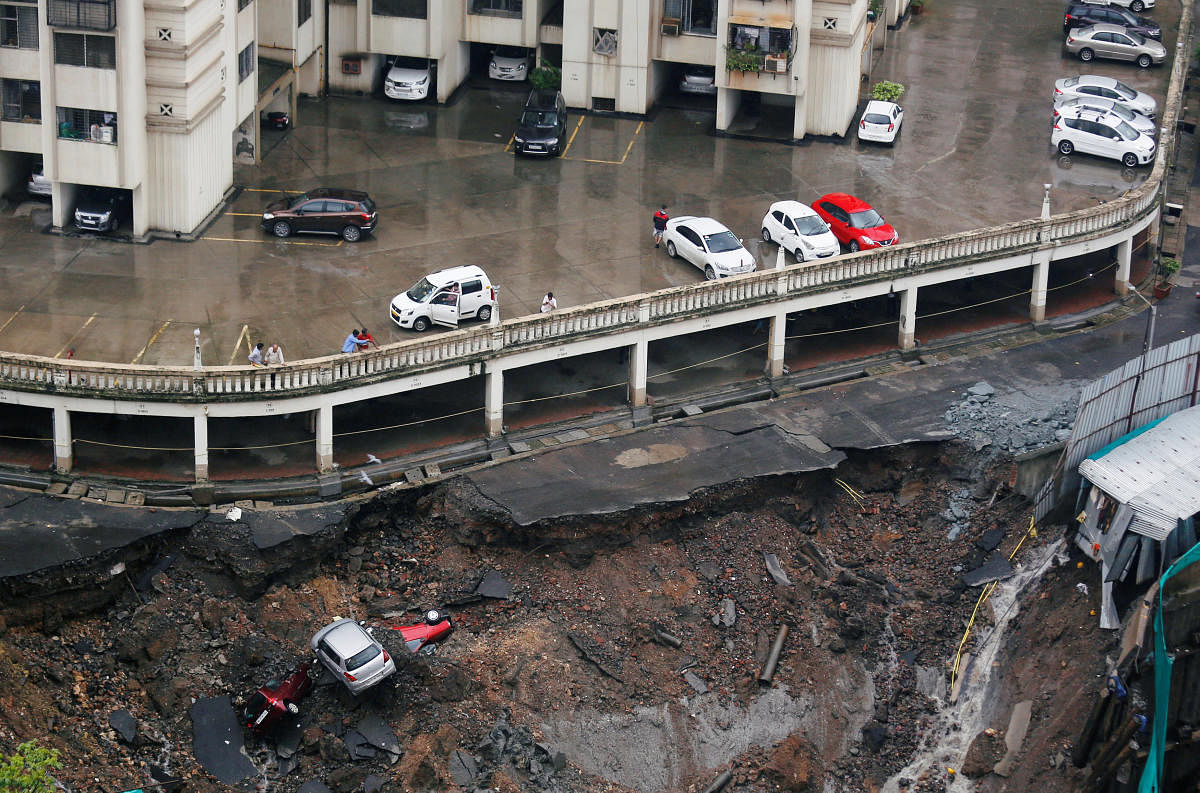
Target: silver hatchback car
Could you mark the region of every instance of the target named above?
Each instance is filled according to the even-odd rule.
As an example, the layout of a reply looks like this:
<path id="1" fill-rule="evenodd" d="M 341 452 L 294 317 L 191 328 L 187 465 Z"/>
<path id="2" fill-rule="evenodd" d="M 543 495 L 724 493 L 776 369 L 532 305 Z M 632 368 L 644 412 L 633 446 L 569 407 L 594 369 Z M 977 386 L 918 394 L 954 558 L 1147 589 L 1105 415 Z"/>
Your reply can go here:
<path id="1" fill-rule="evenodd" d="M 351 693 L 356 695 L 374 686 L 395 672 L 395 664 L 388 653 L 370 632 L 352 619 L 340 619 L 323 628 L 312 637 L 310 644 L 312 650 L 320 662 L 345 684 Z"/>
<path id="2" fill-rule="evenodd" d="M 1096 57 L 1135 62 L 1139 67 L 1147 68 L 1154 64 L 1162 64 L 1166 58 L 1166 49 L 1160 42 L 1146 38 L 1119 25 L 1107 24 L 1097 24 L 1090 27 L 1073 29 L 1069 33 L 1064 45 L 1067 51 L 1078 56 L 1083 62 L 1090 62 Z"/>

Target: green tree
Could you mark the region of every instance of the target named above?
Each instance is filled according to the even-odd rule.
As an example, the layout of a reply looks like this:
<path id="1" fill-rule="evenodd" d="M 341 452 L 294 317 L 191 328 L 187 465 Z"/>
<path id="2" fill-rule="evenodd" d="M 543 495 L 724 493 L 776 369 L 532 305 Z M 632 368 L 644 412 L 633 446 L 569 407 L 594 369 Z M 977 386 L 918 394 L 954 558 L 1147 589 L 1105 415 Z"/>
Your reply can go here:
<path id="1" fill-rule="evenodd" d="M 872 89 L 872 98 L 878 100 L 896 103 L 906 90 L 904 85 L 894 82 L 884 80 L 876 83 Z"/>
<path id="2" fill-rule="evenodd" d="M 542 58 L 539 67 L 530 72 L 529 79 L 531 84 L 538 90 L 557 90 L 561 88 L 561 70 Z"/>
<path id="3" fill-rule="evenodd" d="M 0 791 L 16 793 L 54 793 L 54 783 L 47 770 L 61 768 L 58 750 L 39 747 L 35 741 L 29 741 L 19 745 L 14 755 L 0 755 Z"/>

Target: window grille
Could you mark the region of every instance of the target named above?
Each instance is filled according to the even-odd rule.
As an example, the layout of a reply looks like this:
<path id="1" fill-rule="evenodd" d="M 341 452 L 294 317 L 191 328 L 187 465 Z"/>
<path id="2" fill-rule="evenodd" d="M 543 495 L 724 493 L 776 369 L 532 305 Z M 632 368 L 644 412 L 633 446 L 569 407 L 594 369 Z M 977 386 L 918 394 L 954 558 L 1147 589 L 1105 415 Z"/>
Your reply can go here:
<path id="1" fill-rule="evenodd" d="M 617 36 L 617 31 L 612 29 L 594 28 L 593 43 L 593 50 L 598 54 L 609 56 L 616 55 L 618 43 Z"/>
<path id="2" fill-rule="evenodd" d="M 56 33 L 54 34 L 55 60 L 57 64 L 109 69 L 115 69 L 115 37 L 84 34 Z"/>
<path id="3" fill-rule="evenodd" d="M 663 19 L 679 20 L 682 32 L 694 34 L 716 35 L 716 0 L 664 0 L 663 11 Z"/>
<path id="4" fill-rule="evenodd" d="M 5 47 L 13 47 L 27 49 L 38 49 L 39 42 L 38 33 L 38 8 L 34 6 L 0 5 L 0 44 Z"/>
<path id="5" fill-rule="evenodd" d="M 47 25 L 57 27 L 77 28 L 102 31 L 112 31 L 116 26 L 116 0 L 47 0 Z"/>
<path id="6" fill-rule="evenodd" d="M 117 144 L 117 116 L 116 112 L 86 109 L 57 107 L 58 138 L 85 140 L 98 143 Z"/>
<path id="7" fill-rule="evenodd" d="M 520 17 L 522 13 L 522 0 L 469 0 L 468 7 L 468 13 L 473 14 L 499 16 Z"/>
<path id="8" fill-rule="evenodd" d="M 372 0 L 372 13 L 376 15 L 409 18 L 426 19 L 428 0 Z"/>
<path id="9" fill-rule="evenodd" d="M 252 42 L 239 53 L 238 60 L 239 83 L 248 78 L 255 71 L 255 44 Z"/>
<path id="10" fill-rule="evenodd" d="M 8 121 L 40 122 L 41 116 L 40 82 L 11 79 L 3 79 L 2 84 L 3 112 L 3 120 Z"/>

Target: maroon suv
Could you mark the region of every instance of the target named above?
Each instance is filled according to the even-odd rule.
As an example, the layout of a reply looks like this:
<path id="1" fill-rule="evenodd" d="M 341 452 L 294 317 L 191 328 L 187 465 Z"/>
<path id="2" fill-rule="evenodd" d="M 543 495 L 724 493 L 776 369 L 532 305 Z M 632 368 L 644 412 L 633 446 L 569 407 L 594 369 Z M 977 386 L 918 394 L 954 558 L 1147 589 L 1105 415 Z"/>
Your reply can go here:
<path id="1" fill-rule="evenodd" d="M 313 680 L 309 673 L 310 663 L 304 662 L 294 672 L 282 681 L 273 680 L 258 689 L 249 699 L 243 711 L 243 720 L 247 728 L 256 734 L 265 734 L 271 731 L 286 713 L 294 716 L 299 713 L 298 702 L 310 693 L 313 686 Z"/>
<path id="2" fill-rule="evenodd" d="M 289 196 L 268 205 L 262 217 L 263 228 L 281 239 L 295 233 L 311 233 L 339 235 L 348 242 L 356 242 L 364 235 L 373 231 L 377 223 L 377 215 L 375 203 L 366 192 L 329 188 L 319 188 L 297 196 Z"/>

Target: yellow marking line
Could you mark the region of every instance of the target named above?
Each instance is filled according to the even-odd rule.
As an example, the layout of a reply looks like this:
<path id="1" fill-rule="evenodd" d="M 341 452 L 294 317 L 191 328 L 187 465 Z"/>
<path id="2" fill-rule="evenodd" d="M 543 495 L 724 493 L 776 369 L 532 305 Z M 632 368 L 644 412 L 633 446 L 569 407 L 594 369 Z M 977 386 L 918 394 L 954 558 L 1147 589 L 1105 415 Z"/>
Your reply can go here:
<path id="1" fill-rule="evenodd" d="M 512 144 L 515 138 L 515 133 L 511 134 L 509 139 L 505 145 L 504 152 L 508 153 L 511 149 Z"/>
<path id="2" fill-rule="evenodd" d="M 3 325 L 0 325 L 0 333 L 2 333 L 16 318 L 19 314 L 23 312 L 25 305 L 23 304 L 5 321 Z"/>
<path id="3" fill-rule="evenodd" d="M 242 188 L 243 192 L 259 192 L 282 193 L 286 193 L 287 190 L 280 188 L 253 188 L 246 187 Z"/>
<path id="4" fill-rule="evenodd" d="M 585 117 L 581 115 L 577 124 L 570 137 L 566 146 L 562 152 L 563 158 L 567 154 L 577 135 Z"/>
<path id="5" fill-rule="evenodd" d="M 566 151 L 564 149 L 564 159 L 569 159 L 573 161 L 579 161 L 598 164 L 609 164 L 622 165 L 628 157 L 636 140 L 644 125 L 645 121 L 639 121 L 638 125 L 629 142 L 623 155 L 620 160 L 605 160 L 601 159 L 565 157 Z M 578 127 L 572 135 L 567 147 L 569 149 L 579 128 Z"/>
<path id="6" fill-rule="evenodd" d="M 629 155 L 638 135 L 639 135 L 644 125 L 644 121 L 639 121 L 638 125 L 620 161 L 621 165 L 625 162 Z"/>
<path id="7" fill-rule="evenodd" d="M 234 216 L 240 216 L 261 217 L 261 213 L 255 213 L 233 212 L 226 212 L 225 215 Z"/>
<path id="8" fill-rule="evenodd" d="M 168 319 L 161 325 L 139 352 L 130 362 L 132 364 L 137 364 L 142 358 L 150 347 L 170 324 L 172 320 Z"/>
<path id="9" fill-rule="evenodd" d="M 98 314 L 94 312 L 83 324 L 67 341 L 64 345 L 53 357 L 57 359 L 59 358 L 69 349 L 70 345 L 86 328 L 90 326 Z"/>
<path id="10" fill-rule="evenodd" d="M 257 244 L 278 243 L 289 245 L 305 246 L 328 247 L 340 247 L 344 241 L 340 240 L 336 243 L 327 243 L 295 241 L 278 239 L 266 240 L 256 240 L 205 236 L 200 238 L 201 240 Z"/>
<path id="11" fill-rule="evenodd" d="M 234 361 L 239 352 L 239 347 L 243 337 L 247 338 L 246 339 L 249 351 L 250 343 L 248 333 L 248 325 L 243 325 L 240 333 L 236 341 L 232 352 L 228 360 L 227 366 L 231 366 L 234 365 Z"/>

